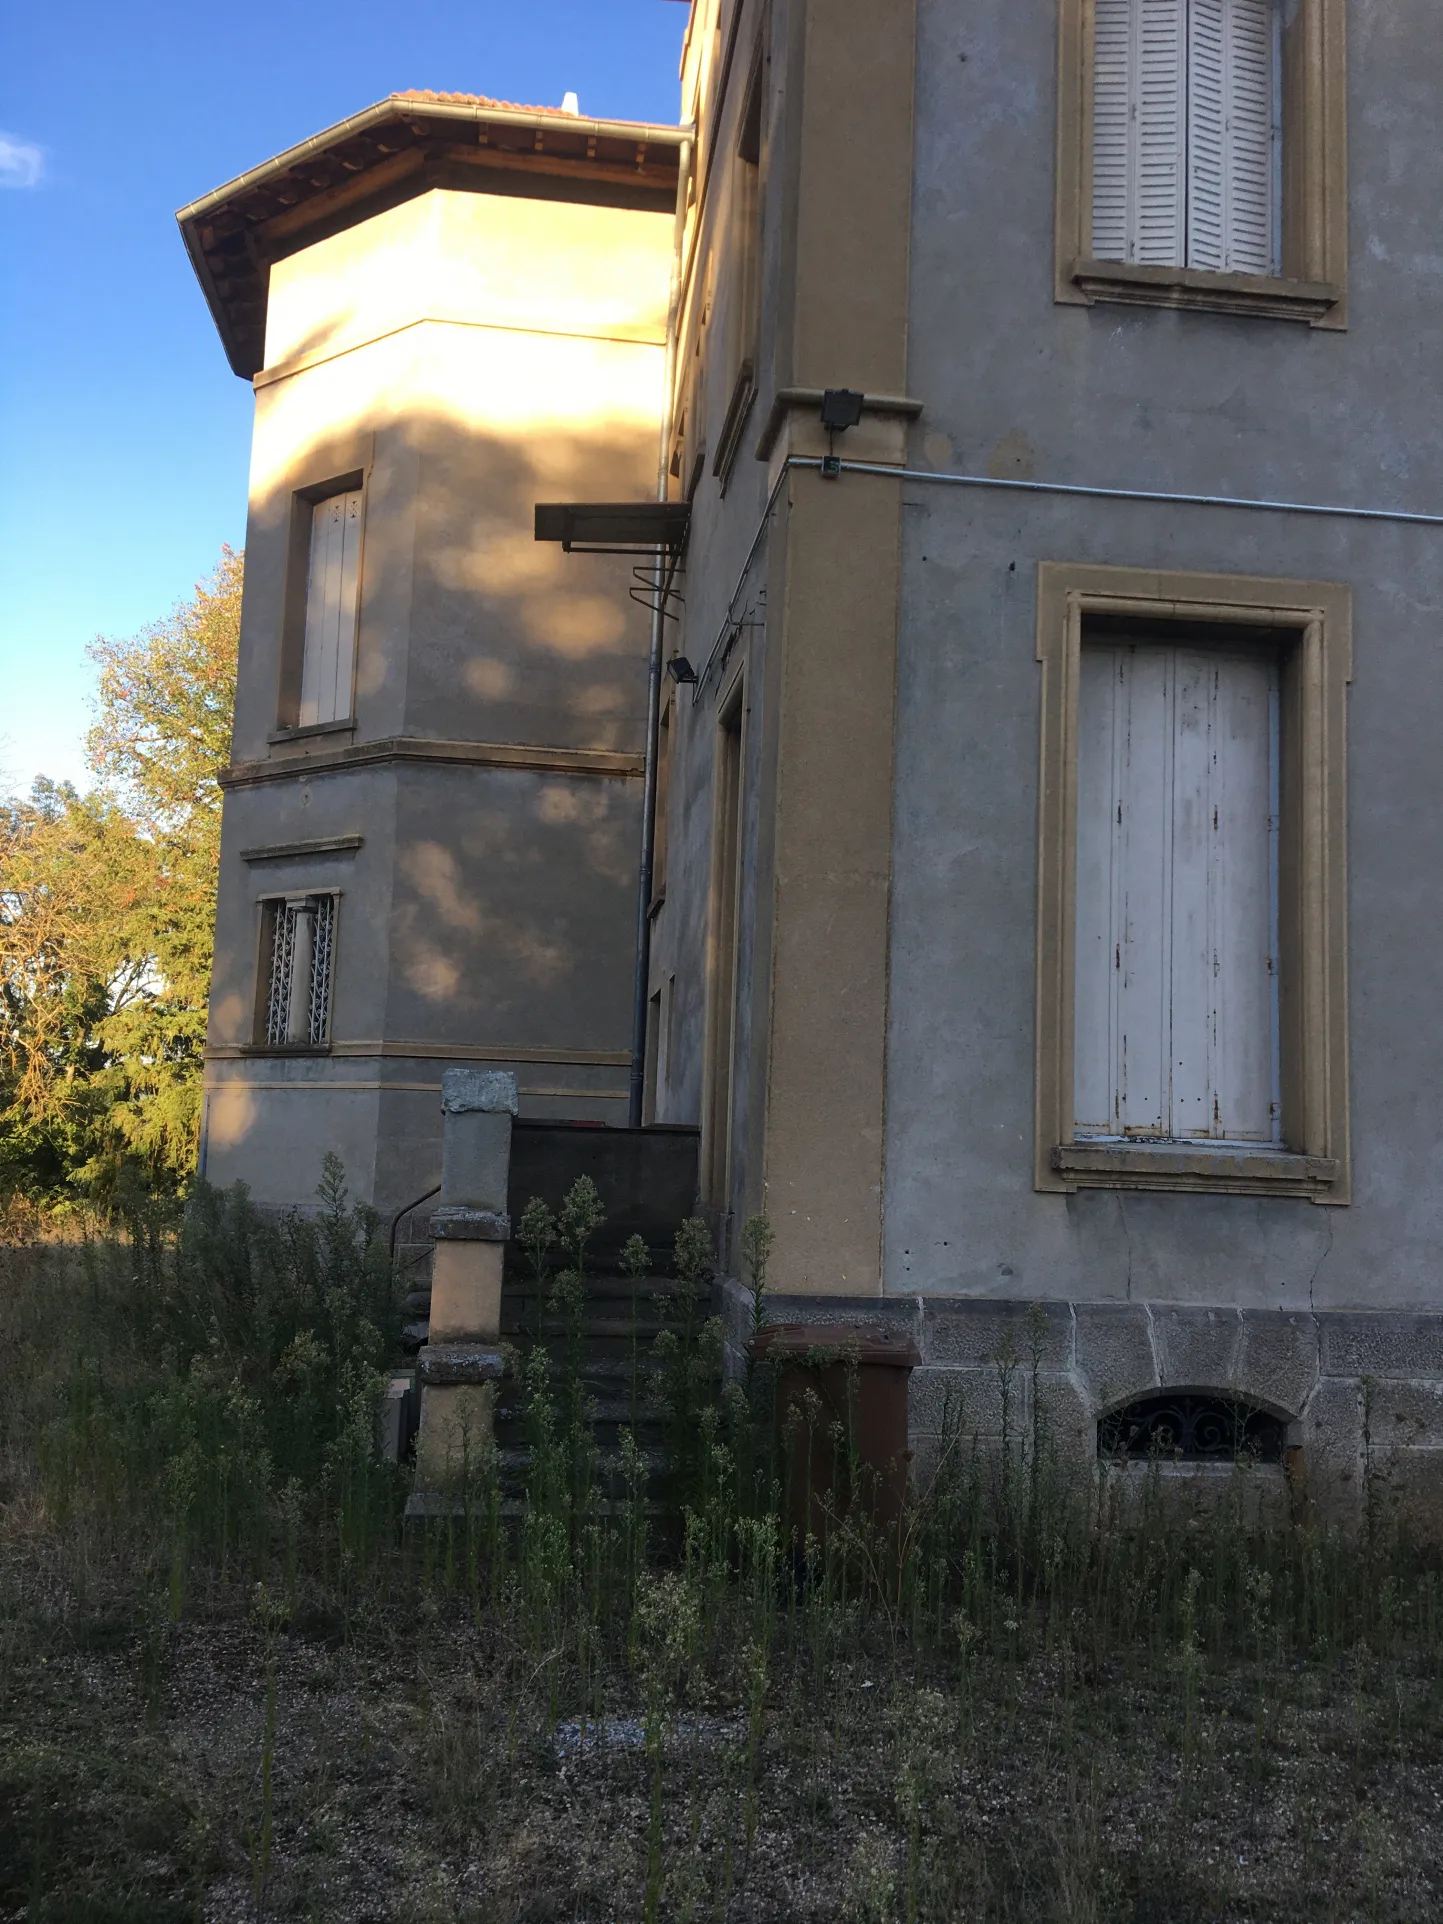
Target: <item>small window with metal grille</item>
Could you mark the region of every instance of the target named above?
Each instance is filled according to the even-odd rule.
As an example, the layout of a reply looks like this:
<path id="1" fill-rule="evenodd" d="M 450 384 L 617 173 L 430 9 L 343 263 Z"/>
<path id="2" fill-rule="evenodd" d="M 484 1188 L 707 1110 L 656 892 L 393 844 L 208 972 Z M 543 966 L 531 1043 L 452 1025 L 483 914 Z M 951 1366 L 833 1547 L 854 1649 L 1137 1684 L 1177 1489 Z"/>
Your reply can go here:
<path id="1" fill-rule="evenodd" d="M 329 1042 L 337 905 L 335 894 L 310 894 L 273 898 L 262 903 L 262 989 L 257 1008 L 257 1043 L 266 1048 L 322 1048 Z"/>
<path id="2" fill-rule="evenodd" d="M 1098 1423 L 1098 1455 L 1106 1460 L 1154 1460 L 1163 1463 L 1243 1460 L 1277 1464 L 1284 1459 L 1285 1425 L 1280 1418 L 1254 1405 L 1228 1396 L 1189 1392 L 1174 1392 L 1138 1399 L 1104 1416 Z"/>

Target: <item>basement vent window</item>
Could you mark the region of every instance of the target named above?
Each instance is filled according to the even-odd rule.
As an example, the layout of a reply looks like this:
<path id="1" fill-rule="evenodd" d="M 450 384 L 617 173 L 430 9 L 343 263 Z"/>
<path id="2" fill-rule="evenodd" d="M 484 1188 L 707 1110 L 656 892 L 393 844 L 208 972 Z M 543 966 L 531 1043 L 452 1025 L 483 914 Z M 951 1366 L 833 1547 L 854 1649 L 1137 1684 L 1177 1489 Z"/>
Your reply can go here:
<path id="1" fill-rule="evenodd" d="M 258 1026 L 261 1046 L 273 1048 L 322 1048 L 329 1042 L 337 900 L 333 893 L 271 899 L 263 903 L 262 944 L 263 984 Z"/>
<path id="2" fill-rule="evenodd" d="M 1271 1464 L 1283 1462 L 1286 1426 L 1279 1418 L 1252 1405 L 1228 1397 L 1191 1393 L 1175 1393 L 1139 1399 L 1103 1417 L 1098 1424 L 1098 1455 L 1105 1460 L 1139 1460 L 1166 1463 L 1248 1461 Z"/>

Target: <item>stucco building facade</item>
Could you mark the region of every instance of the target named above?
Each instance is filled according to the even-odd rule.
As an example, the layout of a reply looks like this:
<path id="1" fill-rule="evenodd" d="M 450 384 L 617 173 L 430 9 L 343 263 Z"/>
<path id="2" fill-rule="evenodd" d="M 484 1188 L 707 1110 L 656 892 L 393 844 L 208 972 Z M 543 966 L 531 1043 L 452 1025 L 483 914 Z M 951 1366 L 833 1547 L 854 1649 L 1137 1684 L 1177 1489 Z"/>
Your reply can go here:
<path id="1" fill-rule="evenodd" d="M 920 1445 L 958 1389 L 982 1429 L 995 1420 L 997 1356 L 1032 1345 L 1057 1423 L 1085 1451 L 1107 1413 L 1154 1398 L 1242 1398 L 1347 1495 L 1366 1448 L 1395 1451 L 1401 1486 L 1430 1488 L 1443 1436 L 1443 1317 L 1439 1313 L 1439 899 L 1431 864 L 1442 688 L 1431 664 L 1443 573 L 1441 449 L 1427 432 L 1441 46 L 1429 9 L 1313 0 L 1031 0 L 962 9 L 938 0 L 693 0 L 682 61 L 683 221 L 655 220 L 658 291 L 672 266 L 670 353 L 657 340 L 654 412 L 629 448 L 548 472 L 534 499 L 642 499 L 649 432 L 660 431 L 667 498 L 691 506 L 655 751 L 659 806 L 648 954 L 648 1117 L 702 1126 L 701 1198 L 734 1265 L 734 1225 L 764 1208 L 778 1234 L 772 1279 L 781 1307 L 891 1321 L 918 1339 L 912 1422 Z M 249 1071 L 223 1059 L 228 1007 L 250 1007 L 255 902 L 230 884 L 232 973 L 217 988 L 215 1089 Z M 644 644 L 615 656 L 630 728 L 576 727 L 573 752 L 643 755 Z M 564 977 L 545 1033 L 624 1050 L 624 1021 L 572 1002 Z M 297 831 L 239 824 L 291 780 L 232 790 L 226 855 Z M 606 560 L 555 555 L 556 593 L 604 594 Z M 238 764 L 263 759 L 263 702 L 238 722 Z M 438 678 L 431 730 L 466 668 L 459 653 Z M 616 889 L 618 971 L 630 931 L 627 890 Z M 417 892 L 377 839 L 386 888 Z M 639 804 L 616 803 L 635 846 Z"/>
<path id="2" fill-rule="evenodd" d="M 625 561 L 596 559 L 582 578 L 532 539 L 532 504 L 540 494 L 655 497 L 680 134 L 455 96 L 396 95 L 183 210 L 180 221 L 234 367 L 257 391 L 237 712 L 226 794 L 204 1119 L 205 1169 L 212 1181 L 244 1180 L 268 1206 L 310 1203 L 326 1150 L 341 1154 L 354 1192 L 393 1212 L 439 1179 L 439 1077 L 447 1064 L 477 1062 L 516 1072 L 528 1114 L 602 1120 L 626 1109 L 648 634 Z"/>

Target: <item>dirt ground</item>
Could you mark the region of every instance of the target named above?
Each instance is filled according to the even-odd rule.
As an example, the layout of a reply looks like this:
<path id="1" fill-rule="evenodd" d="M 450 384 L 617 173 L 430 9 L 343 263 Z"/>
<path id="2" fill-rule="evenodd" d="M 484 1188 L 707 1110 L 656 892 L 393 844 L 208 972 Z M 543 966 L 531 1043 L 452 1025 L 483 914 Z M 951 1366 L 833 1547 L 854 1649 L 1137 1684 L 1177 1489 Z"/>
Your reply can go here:
<path id="1" fill-rule="evenodd" d="M 648 1723 L 640 1685 L 622 1673 L 601 1684 L 602 1722 L 578 1719 L 575 1681 L 452 1598 L 364 1599 L 270 1623 L 243 1591 L 194 1598 L 171 1624 L 151 1572 L 89 1591 L 11 1548 L 4 1571 L 0 1685 L 0 1916 L 33 1920 L 458 1920 L 537 1924 L 545 1920 L 1098 1920 L 1100 1924 L 1319 1924 L 1319 1920 L 1436 1920 L 1443 1912 L 1443 1762 L 1438 1684 L 1360 1650 L 1336 1666 L 1180 1664 L 1164 1651 L 1094 1672 L 1072 1651 L 1033 1648 L 1019 1623 L 1015 1650 L 931 1668 L 874 1624 L 780 1625 L 767 1673 L 722 1656 Z"/>

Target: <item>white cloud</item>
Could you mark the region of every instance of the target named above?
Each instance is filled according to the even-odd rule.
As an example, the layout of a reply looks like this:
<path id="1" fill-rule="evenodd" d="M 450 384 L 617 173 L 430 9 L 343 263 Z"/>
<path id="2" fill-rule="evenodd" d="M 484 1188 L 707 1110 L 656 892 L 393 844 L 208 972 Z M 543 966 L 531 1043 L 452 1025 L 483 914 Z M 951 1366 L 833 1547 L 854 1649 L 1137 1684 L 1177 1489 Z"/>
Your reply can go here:
<path id="1" fill-rule="evenodd" d="M 39 184 L 43 171 L 43 156 L 40 147 L 7 133 L 0 132 L 0 187 L 30 188 Z"/>

